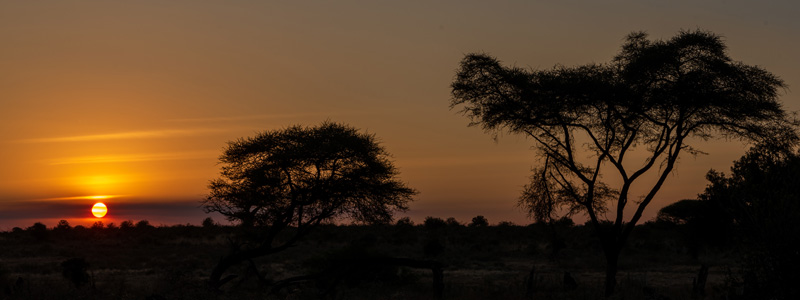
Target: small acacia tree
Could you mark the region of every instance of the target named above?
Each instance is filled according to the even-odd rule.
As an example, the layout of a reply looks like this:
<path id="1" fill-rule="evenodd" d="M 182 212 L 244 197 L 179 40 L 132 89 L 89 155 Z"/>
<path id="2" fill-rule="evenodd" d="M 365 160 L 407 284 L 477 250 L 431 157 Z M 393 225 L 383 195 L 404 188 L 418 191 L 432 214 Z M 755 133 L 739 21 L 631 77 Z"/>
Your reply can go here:
<path id="1" fill-rule="evenodd" d="M 541 160 L 520 200 L 520 204 L 537 220 L 551 220 L 561 211 L 588 215 L 601 242 L 607 263 L 605 290 L 608 296 L 615 291 L 618 256 L 632 230 L 671 172 L 682 153 L 699 154 L 688 142 L 719 136 L 746 140 L 781 139 L 794 134 L 795 121 L 786 114 L 777 100 L 777 89 L 785 86 L 780 79 L 763 69 L 730 60 L 720 37 L 708 32 L 682 32 L 668 40 L 650 41 L 645 33 L 632 33 L 626 39 L 619 54 L 609 63 L 570 67 L 558 66 L 550 70 L 529 70 L 502 66 L 497 59 L 483 54 L 468 54 L 463 60 L 452 87 L 451 107 L 460 106 L 472 122 L 488 131 L 523 134 L 535 141 Z M 632 186 L 646 174 L 652 174 L 656 179 L 646 185 L 644 194 L 634 202 L 632 215 L 625 216 L 630 201 Z M 610 173 L 619 180 L 620 185 L 612 186 L 603 181 Z M 645 154 L 645 159 L 636 161 L 634 151 Z M 611 220 L 602 220 L 608 214 Z"/>
<path id="2" fill-rule="evenodd" d="M 211 273 L 210 284 L 217 289 L 232 277 L 221 278 L 228 268 L 243 261 L 281 251 L 291 246 L 319 224 L 346 217 L 356 222 L 375 223 L 390 223 L 394 211 L 407 209 L 407 204 L 416 192 L 397 179 L 398 172 L 389 159 L 389 154 L 379 145 L 374 135 L 362 133 L 352 127 L 330 122 L 314 127 L 295 126 L 280 130 L 263 132 L 254 137 L 241 139 L 229 143 L 220 159 L 222 164 L 221 177 L 210 182 L 210 193 L 202 204 L 206 212 L 219 212 L 231 221 L 238 223 L 248 233 L 245 239 L 233 243 L 231 252 L 223 257 Z"/>

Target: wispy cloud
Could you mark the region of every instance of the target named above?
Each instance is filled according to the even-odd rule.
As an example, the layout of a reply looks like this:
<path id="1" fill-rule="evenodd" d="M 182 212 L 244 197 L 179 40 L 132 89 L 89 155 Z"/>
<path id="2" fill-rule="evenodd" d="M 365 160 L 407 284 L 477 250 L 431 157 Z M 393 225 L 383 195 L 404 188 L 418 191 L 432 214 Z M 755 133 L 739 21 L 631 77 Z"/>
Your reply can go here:
<path id="1" fill-rule="evenodd" d="M 109 163 L 127 163 L 136 162 L 157 161 L 180 160 L 188 160 L 210 158 L 218 156 L 218 152 L 207 151 L 205 152 L 178 152 L 166 153 L 144 154 L 112 155 L 89 156 L 58 158 L 59 159 L 48 160 L 48 164 L 55 165 L 80 164 Z"/>
<path id="2" fill-rule="evenodd" d="M 507 155 L 505 156 L 469 156 L 427 157 L 423 157 L 403 159 L 395 162 L 398 166 L 405 167 L 451 167 L 462 166 L 485 165 L 516 164 L 523 162 L 534 162 L 530 155 Z"/>
<path id="3" fill-rule="evenodd" d="M 122 196 L 124 195 L 92 195 L 88 196 L 80 196 L 62 197 L 58 197 L 42 199 L 40 200 L 47 201 L 71 200 L 100 200 L 123 197 Z"/>
<path id="4" fill-rule="evenodd" d="M 349 112 L 336 112 L 330 111 L 328 112 L 291 113 L 285 114 L 263 114 L 251 115 L 231 116 L 209 117 L 188 118 L 172 119 L 167 121 L 172 122 L 196 122 L 200 123 L 207 122 L 229 122 L 253 120 L 283 119 L 290 118 L 294 118 L 328 116 L 346 115 L 361 114 L 365 114 L 366 112 L 351 111 Z"/>
<path id="5" fill-rule="evenodd" d="M 19 142 L 32 143 L 46 143 L 69 142 L 80 142 L 129 139 L 163 138 L 179 136 L 186 136 L 197 135 L 207 133 L 218 132 L 225 131 L 221 129 L 197 128 L 195 129 L 171 129 L 161 130 L 139 131 L 120 132 L 114 133 L 87 135 L 83 135 L 59 137 L 39 138 L 22 140 Z"/>

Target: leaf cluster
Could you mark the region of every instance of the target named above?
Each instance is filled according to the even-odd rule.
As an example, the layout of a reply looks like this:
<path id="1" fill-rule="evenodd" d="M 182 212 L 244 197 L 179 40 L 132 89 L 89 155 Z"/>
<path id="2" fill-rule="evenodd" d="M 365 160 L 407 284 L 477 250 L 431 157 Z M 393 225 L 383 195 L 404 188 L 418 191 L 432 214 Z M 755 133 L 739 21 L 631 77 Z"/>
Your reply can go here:
<path id="1" fill-rule="evenodd" d="M 452 86 L 451 107 L 459 107 L 472 123 L 494 134 L 507 132 L 524 135 L 534 140 L 542 158 L 520 200 L 520 205 L 538 220 L 552 219 L 555 213 L 565 209 L 568 214 L 586 212 L 593 220 L 607 208 L 609 200 L 616 199 L 617 223 L 622 224 L 621 215 L 628 201 L 628 192 L 636 179 L 658 166 L 658 180 L 642 199 L 631 223 L 636 223 L 644 208 L 655 195 L 683 151 L 693 154 L 702 153 L 687 143 L 690 137 L 706 140 L 716 136 L 760 142 L 771 140 L 775 143 L 796 139 L 797 119 L 785 112 L 778 100 L 778 90 L 786 86 L 778 77 L 761 68 L 734 61 L 728 55 L 722 38 L 712 33 L 698 30 L 681 32 L 669 40 L 649 40 L 644 32 L 635 32 L 627 36 L 619 54 L 608 63 L 572 67 L 558 66 L 548 70 L 531 70 L 504 66 L 495 58 L 485 54 L 469 54 L 463 59 Z M 604 165 L 623 180 L 621 186 L 612 188 L 602 181 Z M 641 161 L 627 162 L 633 149 L 645 149 L 649 155 Z"/>
<path id="2" fill-rule="evenodd" d="M 316 127 L 295 126 L 280 130 L 263 132 L 254 137 L 245 138 L 230 142 L 220 159 L 221 165 L 221 177 L 212 181 L 209 185 L 211 191 L 204 202 L 204 209 L 208 212 L 214 211 L 225 215 L 229 220 L 239 222 L 245 226 L 290 226 L 304 227 L 347 217 L 359 222 L 384 223 L 391 221 L 393 210 L 406 210 L 408 201 L 415 191 L 396 179 L 397 171 L 389 159 L 389 155 L 371 134 L 360 133 L 354 128 L 335 123 L 326 122 Z"/>
<path id="3" fill-rule="evenodd" d="M 707 178 L 710 183 L 700 198 L 717 206 L 736 223 L 737 234 L 740 239 L 744 260 L 745 271 L 751 273 L 756 282 L 750 282 L 754 286 L 755 292 L 765 299 L 793 299 L 800 296 L 800 291 L 795 284 L 800 278 L 796 270 L 800 267 L 800 254 L 797 250 L 800 246 L 800 229 L 797 225 L 797 217 L 800 213 L 800 193 L 797 188 L 800 183 L 800 153 L 795 152 L 796 146 L 779 150 L 773 146 L 759 145 L 752 149 L 734 164 L 729 175 L 712 170 L 708 173 Z"/>

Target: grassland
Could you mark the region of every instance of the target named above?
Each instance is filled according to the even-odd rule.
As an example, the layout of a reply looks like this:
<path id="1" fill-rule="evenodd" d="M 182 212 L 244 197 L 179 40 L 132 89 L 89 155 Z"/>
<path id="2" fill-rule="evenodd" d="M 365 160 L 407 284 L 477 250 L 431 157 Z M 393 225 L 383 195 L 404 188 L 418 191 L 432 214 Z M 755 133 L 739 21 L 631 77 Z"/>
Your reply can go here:
<path id="1" fill-rule="evenodd" d="M 335 262 L 351 261 L 367 257 L 400 257 L 439 262 L 444 265 L 444 299 L 601 299 L 604 259 L 590 227 L 562 225 L 499 226 L 471 227 L 450 224 L 441 226 L 323 226 L 289 250 L 241 265 L 231 272 L 239 276 L 218 291 L 209 289 L 206 284 L 207 277 L 218 259 L 229 250 L 229 239 L 237 234 L 234 227 L 209 226 L 205 227 L 190 226 L 114 228 L 83 228 L 35 230 L 31 229 L 0 233 L 0 299 L 292 299 L 434 299 L 432 270 L 392 266 L 375 266 L 367 268 L 351 268 Z M 691 299 L 693 281 L 702 263 L 711 267 L 705 291 L 707 299 L 732 298 L 739 288 L 736 282 L 738 265 L 734 251 L 707 246 L 694 253 L 677 227 L 648 224 L 637 229 L 620 262 L 619 293 L 612 299 Z M 89 281 L 79 288 L 64 276 L 62 262 L 74 258 L 85 259 Z M 278 280 L 308 274 L 323 274 L 313 280 L 287 286 L 279 291 L 269 288 Z M 569 272 L 578 284 L 575 289 L 564 287 L 564 272 Z"/>

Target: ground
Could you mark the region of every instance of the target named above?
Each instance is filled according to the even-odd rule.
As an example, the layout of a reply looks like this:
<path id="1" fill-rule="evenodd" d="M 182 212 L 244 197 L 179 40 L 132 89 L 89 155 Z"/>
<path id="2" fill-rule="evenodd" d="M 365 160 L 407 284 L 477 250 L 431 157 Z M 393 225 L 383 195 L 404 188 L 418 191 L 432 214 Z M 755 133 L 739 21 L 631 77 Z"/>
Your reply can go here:
<path id="1" fill-rule="evenodd" d="M 239 276 L 218 291 L 208 289 L 206 282 L 211 269 L 229 247 L 229 238 L 235 238 L 236 228 L 215 226 L 173 226 L 169 227 L 49 229 L 46 233 L 21 230 L 0 233 L 0 299 L 228 299 L 257 298 L 278 299 L 334 299 L 434 299 L 432 270 L 390 266 L 354 267 L 349 262 L 367 257 L 400 257 L 439 262 L 444 266 L 443 299 L 601 299 L 602 295 L 604 259 L 589 226 L 546 225 L 470 227 L 450 224 L 436 227 L 406 226 L 323 226 L 289 250 L 239 266 L 229 272 Z M 703 246 L 694 258 L 679 231 L 671 227 L 660 227 L 651 224 L 637 229 L 621 259 L 616 299 L 692 299 L 692 284 L 702 263 L 710 266 L 705 293 L 709 299 L 725 298 L 736 293 L 737 261 L 733 252 Z M 87 263 L 88 283 L 79 287 L 64 276 L 62 262 L 72 258 L 82 258 Z M 315 280 L 287 286 L 279 291 L 269 290 L 270 284 L 282 279 L 308 274 L 327 274 Z M 564 286 L 564 272 L 569 272 L 578 284 L 573 290 Z M 528 280 L 533 269 L 534 281 Z"/>

